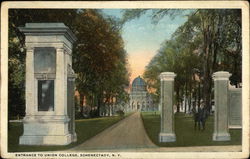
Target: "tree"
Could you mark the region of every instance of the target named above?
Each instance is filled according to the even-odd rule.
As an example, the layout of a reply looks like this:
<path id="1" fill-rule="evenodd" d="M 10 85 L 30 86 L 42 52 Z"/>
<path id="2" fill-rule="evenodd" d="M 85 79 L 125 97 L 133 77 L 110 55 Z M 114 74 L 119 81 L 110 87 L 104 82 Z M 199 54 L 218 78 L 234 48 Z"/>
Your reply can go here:
<path id="1" fill-rule="evenodd" d="M 232 10 L 228 9 L 208 9 L 210 10 L 203 9 L 189 10 L 187 13 L 185 10 L 158 9 L 154 10 L 151 10 L 151 15 L 153 22 L 157 23 L 162 17 L 168 15 L 174 18 L 176 15 L 187 14 L 188 20 L 183 25 L 179 27 L 173 35 L 170 41 L 176 43 L 177 47 L 173 47 L 167 44 L 163 50 L 169 50 L 171 47 L 175 55 L 181 53 L 182 58 L 178 59 L 179 67 L 168 66 L 168 69 L 165 68 L 165 64 L 163 64 L 162 60 L 169 64 L 167 58 L 174 60 L 172 57 L 168 57 L 170 54 L 160 58 L 153 58 L 146 70 L 145 75 L 147 75 L 157 66 L 151 66 L 152 64 L 159 65 L 157 68 L 164 68 L 164 70 L 158 69 L 158 71 L 168 71 L 172 70 L 178 74 L 186 76 L 182 77 L 178 80 L 178 75 L 176 81 L 176 82 L 184 80 L 184 87 L 177 87 L 176 89 L 180 88 L 185 89 L 185 97 L 189 96 L 189 105 L 191 104 L 190 99 L 192 92 L 195 92 L 194 86 L 193 70 L 198 70 L 201 80 L 203 92 L 202 93 L 206 108 L 210 111 L 211 106 L 212 80 L 212 74 L 219 70 L 223 70 L 233 72 L 233 75 L 230 79 L 232 84 L 238 86 L 241 81 L 241 11 L 236 9 Z M 123 22 L 136 18 L 149 11 L 144 9 L 142 10 L 128 10 L 124 13 Z M 195 58 L 195 62 L 190 63 L 191 59 L 193 62 L 193 55 Z M 155 56 L 158 57 L 160 53 Z M 192 64 L 197 63 L 196 66 Z"/>
<path id="2" fill-rule="evenodd" d="M 126 61 L 127 57 L 124 47 L 123 41 L 120 34 L 120 30 L 116 20 L 109 18 L 105 19 L 99 11 L 95 10 L 81 10 L 79 16 L 77 19 L 77 24 L 80 28 L 78 29 L 77 36 L 82 38 L 78 41 L 78 45 L 75 50 L 74 59 L 74 69 L 78 75 L 77 82 L 77 88 L 81 96 L 87 96 L 88 99 L 94 99 L 90 105 L 96 105 L 98 114 L 100 111 L 100 107 L 104 106 L 108 101 L 114 97 L 118 97 L 124 93 L 125 89 L 128 85 L 128 72 L 126 67 L 127 63 Z"/>

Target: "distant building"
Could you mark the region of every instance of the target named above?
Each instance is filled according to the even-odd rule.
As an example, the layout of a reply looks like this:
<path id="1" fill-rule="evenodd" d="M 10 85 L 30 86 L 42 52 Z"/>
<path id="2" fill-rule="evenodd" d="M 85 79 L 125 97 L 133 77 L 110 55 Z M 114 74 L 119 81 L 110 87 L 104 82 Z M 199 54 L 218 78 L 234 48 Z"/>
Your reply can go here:
<path id="1" fill-rule="evenodd" d="M 145 81 L 139 76 L 133 80 L 132 85 L 130 92 L 130 101 L 126 111 L 152 111 L 153 109 L 153 104 L 152 99 L 149 94 L 147 90 L 147 86 Z"/>

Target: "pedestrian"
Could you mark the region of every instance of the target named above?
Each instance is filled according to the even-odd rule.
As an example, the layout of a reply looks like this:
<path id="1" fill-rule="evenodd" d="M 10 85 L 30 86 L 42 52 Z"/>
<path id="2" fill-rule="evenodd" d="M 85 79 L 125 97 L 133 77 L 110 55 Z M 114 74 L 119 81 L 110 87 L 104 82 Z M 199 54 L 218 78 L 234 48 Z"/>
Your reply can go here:
<path id="1" fill-rule="evenodd" d="M 207 114 L 204 104 L 204 103 L 202 100 L 200 107 L 198 107 L 198 111 L 197 111 L 194 109 L 193 108 L 194 120 L 195 124 L 194 125 L 195 131 L 196 129 L 198 124 L 198 130 L 205 130 L 205 124 L 207 116 Z"/>

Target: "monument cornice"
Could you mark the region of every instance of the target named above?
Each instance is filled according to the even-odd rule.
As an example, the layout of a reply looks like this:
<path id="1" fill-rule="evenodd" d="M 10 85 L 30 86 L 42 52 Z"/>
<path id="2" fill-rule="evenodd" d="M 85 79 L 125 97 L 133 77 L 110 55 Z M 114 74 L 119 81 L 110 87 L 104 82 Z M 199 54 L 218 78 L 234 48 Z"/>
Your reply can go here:
<path id="1" fill-rule="evenodd" d="M 60 35 L 64 36 L 72 43 L 74 43 L 77 39 L 76 37 L 70 29 L 62 23 L 27 23 L 26 22 L 25 27 L 19 27 L 19 30 L 25 34 L 27 36 L 31 35 L 32 36 L 53 36 Z"/>

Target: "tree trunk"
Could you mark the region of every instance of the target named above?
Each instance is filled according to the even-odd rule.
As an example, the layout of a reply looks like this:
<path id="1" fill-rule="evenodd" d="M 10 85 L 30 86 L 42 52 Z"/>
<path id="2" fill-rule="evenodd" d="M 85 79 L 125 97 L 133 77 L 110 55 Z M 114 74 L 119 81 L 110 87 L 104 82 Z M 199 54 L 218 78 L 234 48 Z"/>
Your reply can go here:
<path id="1" fill-rule="evenodd" d="M 180 112 L 180 103 L 179 92 L 179 88 L 176 90 L 176 94 L 177 98 L 176 96 L 177 100 L 176 99 L 177 102 L 177 112 Z"/>
<path id="2" fill-rule="evenodd" d="M 200 108 L 201 94 L 200 81 L 198 84 L 198 108 Z"/>
<path id="3" fill-rule="evenodd" d="M 194 101 L 193 108 L 196 109 L 197 99 L 197 85 L 195 83 L 195 88 L 194 97 Z"/>
<path id="4" fill-rule="evenodd" d="M 204 72 L 203 88 L 203 98 L 205 106 L 205 107 L 208 111 L 210 108 L 211 91 L 212 80 L 211 75 L 212 77 L 211 70 L 209 63 L 209 56 L 207 60 L 206 58 L 207 64 L 205 65 Z"/>
<path id="5" fill-rule="evenodd" d="M 189 85 L 189 101 L 188 99 L 189 105 L 189 112 L 191 110 L 192 96 L 192 84 L 190 80 Z"/>
<path id="6" fill-rule="evenodd" d="M 185 114 L 187 111 L 187 95 L 188 97 L 187 93 L 188 95 L 187 90 L 187 82 L 188 84 L 187 80 L 187 76 L 186 74 L 186 78 L 185 91 L 185 99 L 184 97 L 185 101 L 184 100 L 185 108 Z"/>
<path id="7" fill-rule="evenodd" d="M 80 94 L 80 111 L 82 115 L 83 113 L 83 102 L 84 96 Z"/>
<path id="8" fill-rule="evenodd" d="M 102 107 L 103 103 L 103 95 L 100 93 L 97 97 L 96 101 L 97 99 L 97 114 L 95 115 L 100 116 L 101 112 L 100 111 L 101 109 L 100 108 Z"/>

